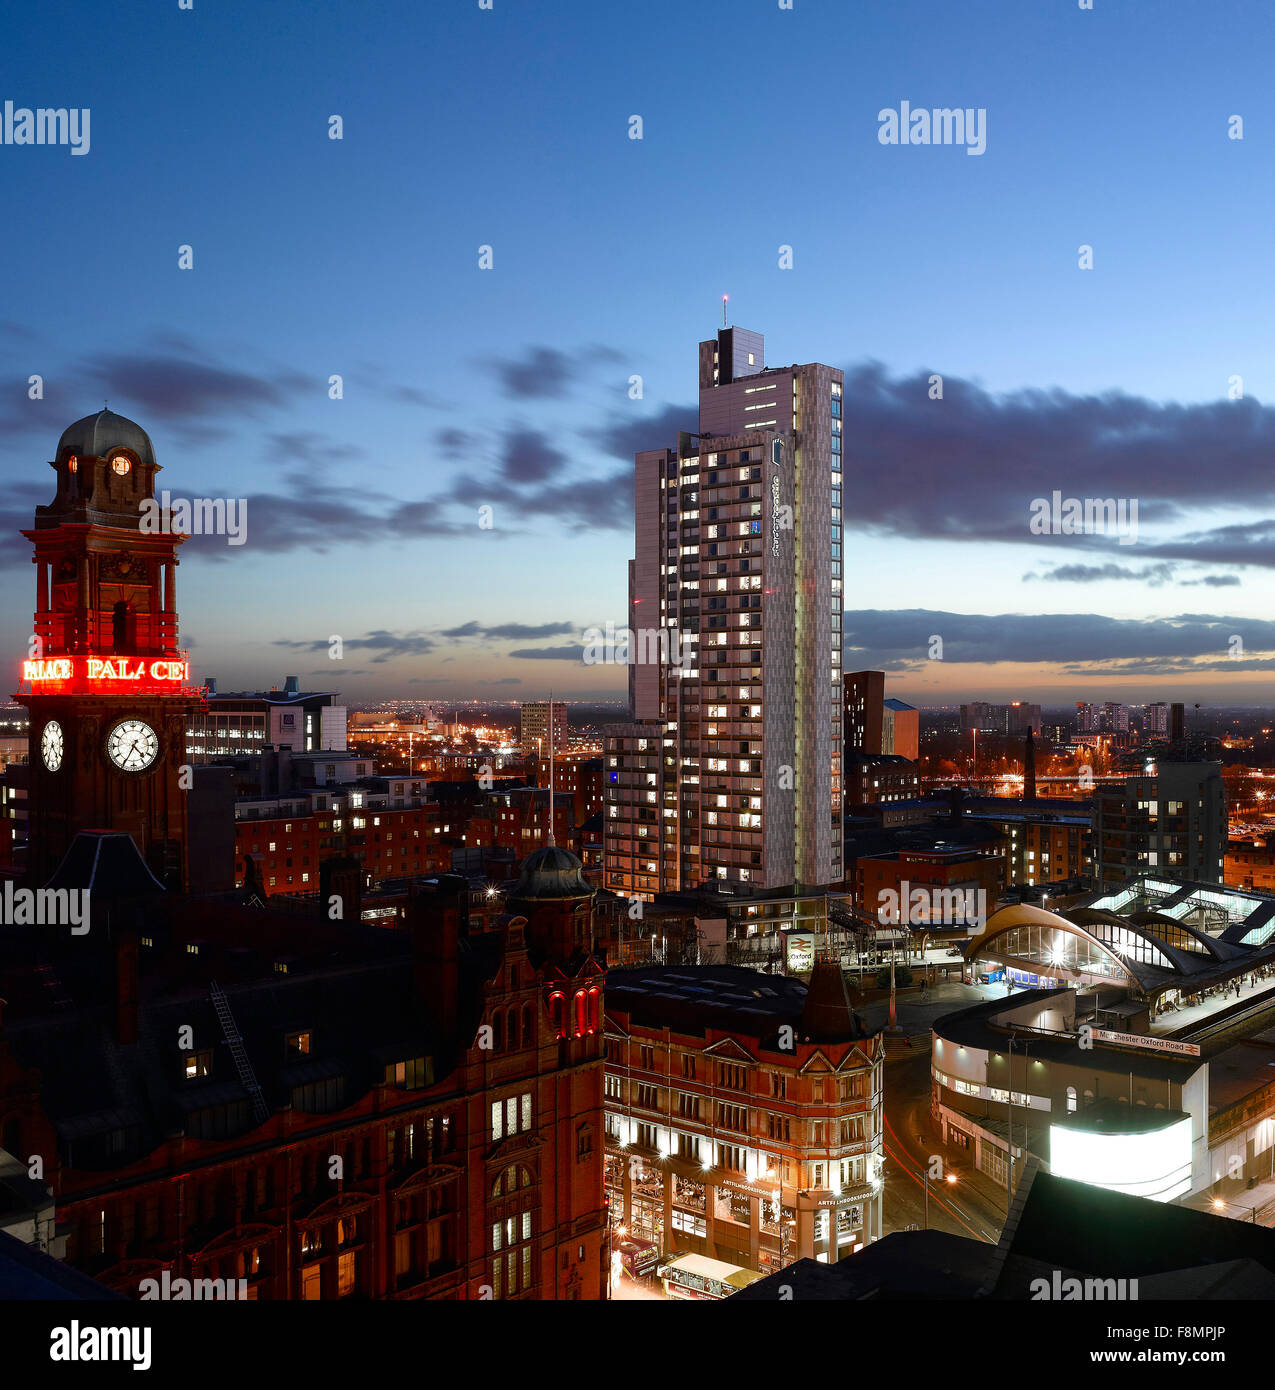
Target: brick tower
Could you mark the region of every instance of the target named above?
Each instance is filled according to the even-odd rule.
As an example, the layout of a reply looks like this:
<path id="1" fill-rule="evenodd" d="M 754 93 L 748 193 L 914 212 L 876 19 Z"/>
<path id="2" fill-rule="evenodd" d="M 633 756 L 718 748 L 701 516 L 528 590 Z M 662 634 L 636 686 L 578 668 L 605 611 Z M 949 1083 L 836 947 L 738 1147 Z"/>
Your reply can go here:
<path id="1" fill-rule="evenodd" d="M 22 687 L 14 698 L 29 709 L 28 878 L 39 884 L 49 879 L 78 830 L 109 829 L 130 833 L 156 877 L 176 890 L 186 881 L 187 815 L 183 773 L 187 716 L 203 697 L 190 684 L 187 654 L 178 649 L 175 577 L 177 547 L 185 537 L 171 532 L 168 518 L 154 503 L 155 456 L 149 436 L 136 424 L 105 409 L 72 424 L 62 435 L 54 462 L 58 490 L 52 503 L 36 509 L 33 529 L 22 532 L 34 545 L 37 603 L 28 659 L 22 663 Z"/>

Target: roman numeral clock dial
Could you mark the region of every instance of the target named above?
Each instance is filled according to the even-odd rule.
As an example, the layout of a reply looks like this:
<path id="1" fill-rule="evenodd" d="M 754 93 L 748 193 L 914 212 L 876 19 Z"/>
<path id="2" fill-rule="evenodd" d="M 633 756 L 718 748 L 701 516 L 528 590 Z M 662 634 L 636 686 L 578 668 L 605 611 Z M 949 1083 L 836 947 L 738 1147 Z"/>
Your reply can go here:
<path id="1" fill-rule="evenodd" d="M 45 767 L 51 772 L 57 772 L 62 763 L 64 750 L 64 736 L 60 723 L 55 720 L 49 720 L 44 727 L 41 739 L 41 753 Z"/>
<path id="2" fill-rule="evenodd" d="M 134 719 L 122 721 L 113 726 L 107 737 L 106 746 L 107 757 L 115 767 L 124 772 L 137 773 L 145 771 L 155 763 L 159 752 L 159 739 L 154 729 L 144 721 Z"/>

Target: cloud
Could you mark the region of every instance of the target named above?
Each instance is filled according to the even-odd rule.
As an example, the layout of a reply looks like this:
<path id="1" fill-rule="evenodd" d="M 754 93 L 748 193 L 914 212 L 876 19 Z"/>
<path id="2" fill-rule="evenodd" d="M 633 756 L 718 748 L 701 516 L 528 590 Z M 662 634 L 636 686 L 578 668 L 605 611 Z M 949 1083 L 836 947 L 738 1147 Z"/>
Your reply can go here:
<path id="1" fill-rule="evenodd" d="M 846 506 L 846 526 L 892 536 L 957 541 L 992 541 L 1103 549 L 1115 542 L 1100 536 L 1033 537 L 1028 530 L 1030 502 L 1060 489 L 1064 497 L 1105 498 L 1123 494 L 1139 500 L 1139 557 L 1216 563 L 1274 564 L 1275 518 L 1148 545 L 1145 527 L 1157 521 L 1178 521 L 1191 507 L 1231 505 L 1275 510 L 1275 411 L 1251 398 L 1188 405 L 1162 403 L 1116 391 L 1093 395 L 1034 389 L 996 395 L 963 378 L 944 373 L 944 399 L 928 399 L 929 369 L 910 376 L 891 376 L 880 363 L 870 362 L 846 369 L 845 434 L 856 477 L 871 478 L 871 486 L 855 487 L 853 508 Z"/>
<path id="2" fill-rule="evenodd" d="M 1073 564 L 1056 566 L 1051 570 L 1027 573 L 1023 577 L 1024 581 L 1034 580 L 1079 583 L 1090 583 L 1104 581 L 1134 580 L 1156 587 L 1170 581 L 1175 571 L 1171 564 L 1163 563 L 1138 570 L 1112 563 L 1098 565 Z"/>
<path id="3" fill-rule="evenodd" d="M 638 416 L 614 415 L 607 424 L 582 431 L 582 436 L 611 456 L 626 460 L 629 465 L 630 490 L 632 486 L 632 461 L 636 453 L 652 449 L 675 446 L 678 431 L 695 431 L 698 427 L 698 408 L 694 405 L 675 405 L 666 407 L 657 413 Z"/>
<path id="4" fill-rule="evenodd" d="M 520 357 L 498 357 L 486 360 L 485 365 L 493 371 L 504 394 L 513 400 L 559 399 L 565 396 L 571 386 L 585 375 L 590 365 L 613 363 L 622 360 L 622 355 L 610 347 L 596 344 L 572 354 L 544 345 L 528 346 Z"/>
<path id="5" fill-rule="evenodd" d="M 97 356 L 81 370 L 81 375 L 118 403 L 111 408 L 121 410 L 124 402 L 138 402 L 142 414 L 165 421 L 223 421 L 258 415 L 263 409 L 283 407 L 322 387 L 322 383 L 294 371 L 252 372 L 218 365 L 210 361 L 159 354 L 108 352 Z"/>
<path id="6" fill-rule="evenodd" d="M 570 358 L 565 353 L 550 347 L 536 346 L 528 348 L 521 358 L 495 358 L 488 363 L 507 396 L 518 399 L 558 398 L 564 395 L 575 374 L 575 368 Z"/>
<path id="7" fill-rule="evenodd" d="M 582 663 L 584 649 L 582 644 L 573 646 L 560 646 L 540 648 L 526 648 L 511 650 L 507 655 L 512 658 L 538 660 L 567 660 Z"/>
<path id="8" fill-rule="evenodd" d="M 374 664 L 381 664 L 397 657 L 426 655 L 434 650 L 437 644 L 433 637 L 420 633 L 401 634 L 378 630 L 361 637 L 342 637 L 343 650 L 364 650 L 379 653 L 371 658 Z M 317 652 L 330 650 L 330 641 L 326 638 L 307 641 L 292 639 L 277 639 L 274 645 L 306 651 Z M 333 672 L 343 671 L 338 662 L 333 662 Z"/>
<path id="9" fill-rule="evenodd" d="M 499 465 L 506 479 L 515 484 L 534 484 L 543 482 L 550 477 L 563 471 L 567 463 L 566 455 L 551 445 L 543 433 L 534 429 L 516 428 L 505 432 Z"/>
<path id="10" fill-rule="evenodd" d="M 555 622 L 533 625 L 509 623 L 486 626 L 471 620 L 461 625 L 440 631 L 439 636 L 447 638 L 481 638 L 487 640 L 517 640 L 569 634 L 578 631 L 577 625 L 567 622 Z"/>
<path id="11" fill-rule="evenodd" d="M 437 431 L 435 440 L 440 452 L 451 458 L 473 453 L 481 443 L 480 436 L 455 427 L 450 427 Z"/>
<path id="12" fill-rule="evenodd" d="M 845 669 L 926 669 L 931 638 L 942 637 L 944 662 L 988 664 L 1003 662 L 1070 664 L 1074 672 L 1092 674 L 1093 664 L 1115 672 L 1232 671 L 1243 669 L 1243 663 L 1229 658 L 1232 635 L 1239 635 L 1251 661 L 1275 649 L 1275 621 L 1191 613 L 1159 618 L 1121 619 L 1090 613 L 1056 614 L 961 614 L 931 610 L 854 610 L 844 613 Z"/>
<path id="13" fill-rule="evenodd" d="M 1208 574 L 1192 579 L 1175 578 L 1179 570 L 1172 563 L 1162 562 L 1137 569 L 1112 563 L 1097 565 L 1073 564 L 1056 566 L 1050 570 L 1029 572 L 1023 575 L 1024 582 L 1034 580 L 1077 583 L 1091 583 L 1105 581 L 1136 581 L 1151 587 L 1159 587 L 1172 581 L 1179 587 L 1238 587 L 1242 583 L 1236 574 Z"/>

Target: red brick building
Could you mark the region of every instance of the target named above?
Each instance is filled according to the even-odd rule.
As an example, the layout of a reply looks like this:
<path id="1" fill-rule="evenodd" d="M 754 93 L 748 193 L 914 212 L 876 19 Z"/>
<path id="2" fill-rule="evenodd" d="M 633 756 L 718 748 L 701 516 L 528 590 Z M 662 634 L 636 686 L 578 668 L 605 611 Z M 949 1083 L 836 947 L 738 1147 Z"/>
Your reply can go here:
<path id="1" fill-rule="evenodd" d="M 615 1236 L 652 1242 L 665 1255 L 695 1253 L 767 1273 L 805 1257 L 833 1263 L 883 1234 L 881 1168 L 883 1160 L 883 1037 L 866 1029 L 849 1002 L 839 964 L 819 959 L 808 983 L 735 966 L 665 967 L 654 965 L 611 972 L 607 1008 L 607 1176 Z"/>
<path id="2" fill-rule="evenodd" d="M 243 886 L 251 859 L 254 882 L 264 894 L 318 892 L 320 862 L 345 855 L 355 859 L 372 883 L 391 878 L 446 872 L 450 866 L 450 825 L 446 843 L 441 808 L 432 802 L 405 809 L 388 809 L 364 803 L 352 806 L 350 789 L 323 798 L 332 804 L 323 810 L 311 810 L 307 800 L 296 800 L 296 813 L 270 814 L 259 818 L 245 813 L 257 809 L 244 802 L 238 804 L 235 831 L 236 885 Z M 273 810 L 278 799 L 271 799 L 264 807 Z"/>
<path id="3" fill-rule="evenodd" d="M 573 857 L 553 848 L 528 860 L 503 917 L 488 931 L 470 931 L 466 881 L 445 877 L 414 895 L 405 932 L 284 915 L 219 899 L 174 899 L 150 883 L 128 836 L 85 834 L 63 867 L 61 886 L 91 890 L 95 929 L 81 938 L 40 928 L 8 928 L 0 961 L 0 1142 L 51 1183 L 71 1265 L 134 1297 L 145 1278 L 242 1279 L 250 1299 L 594 1299 L 604 1296 L 602 965 L 592 953 L 592 898 Z"/>

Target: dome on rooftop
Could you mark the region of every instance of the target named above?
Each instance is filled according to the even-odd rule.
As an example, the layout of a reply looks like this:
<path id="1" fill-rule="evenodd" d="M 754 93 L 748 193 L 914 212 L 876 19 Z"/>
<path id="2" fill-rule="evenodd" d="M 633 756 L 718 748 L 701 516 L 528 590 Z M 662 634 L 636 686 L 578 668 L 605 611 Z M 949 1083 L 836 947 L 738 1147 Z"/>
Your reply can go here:
<path id="1" fill-rule="evenodd" d="M 582 873 L 582 861 L 570 851 L 556 845 L 542 848 L 529 855 L 522 865 L 519 879 L 509 898 L 513 900 L 534 899 L 570 899 L 591 896 L 594 891 L 584 879 Z"/>
<path id="2" fill-rule="evenodd" d="M 57 459 L 59 463 L 68 455 L 91 457 L 105 457 L 115 449 L 126 449 L 135 454 L 141 463 L 153 465 L 155 461 L 153 445 L 147 433 L 136 423 L 107 409 L 76 421 L 64 431 L 58 444 Z"/>

